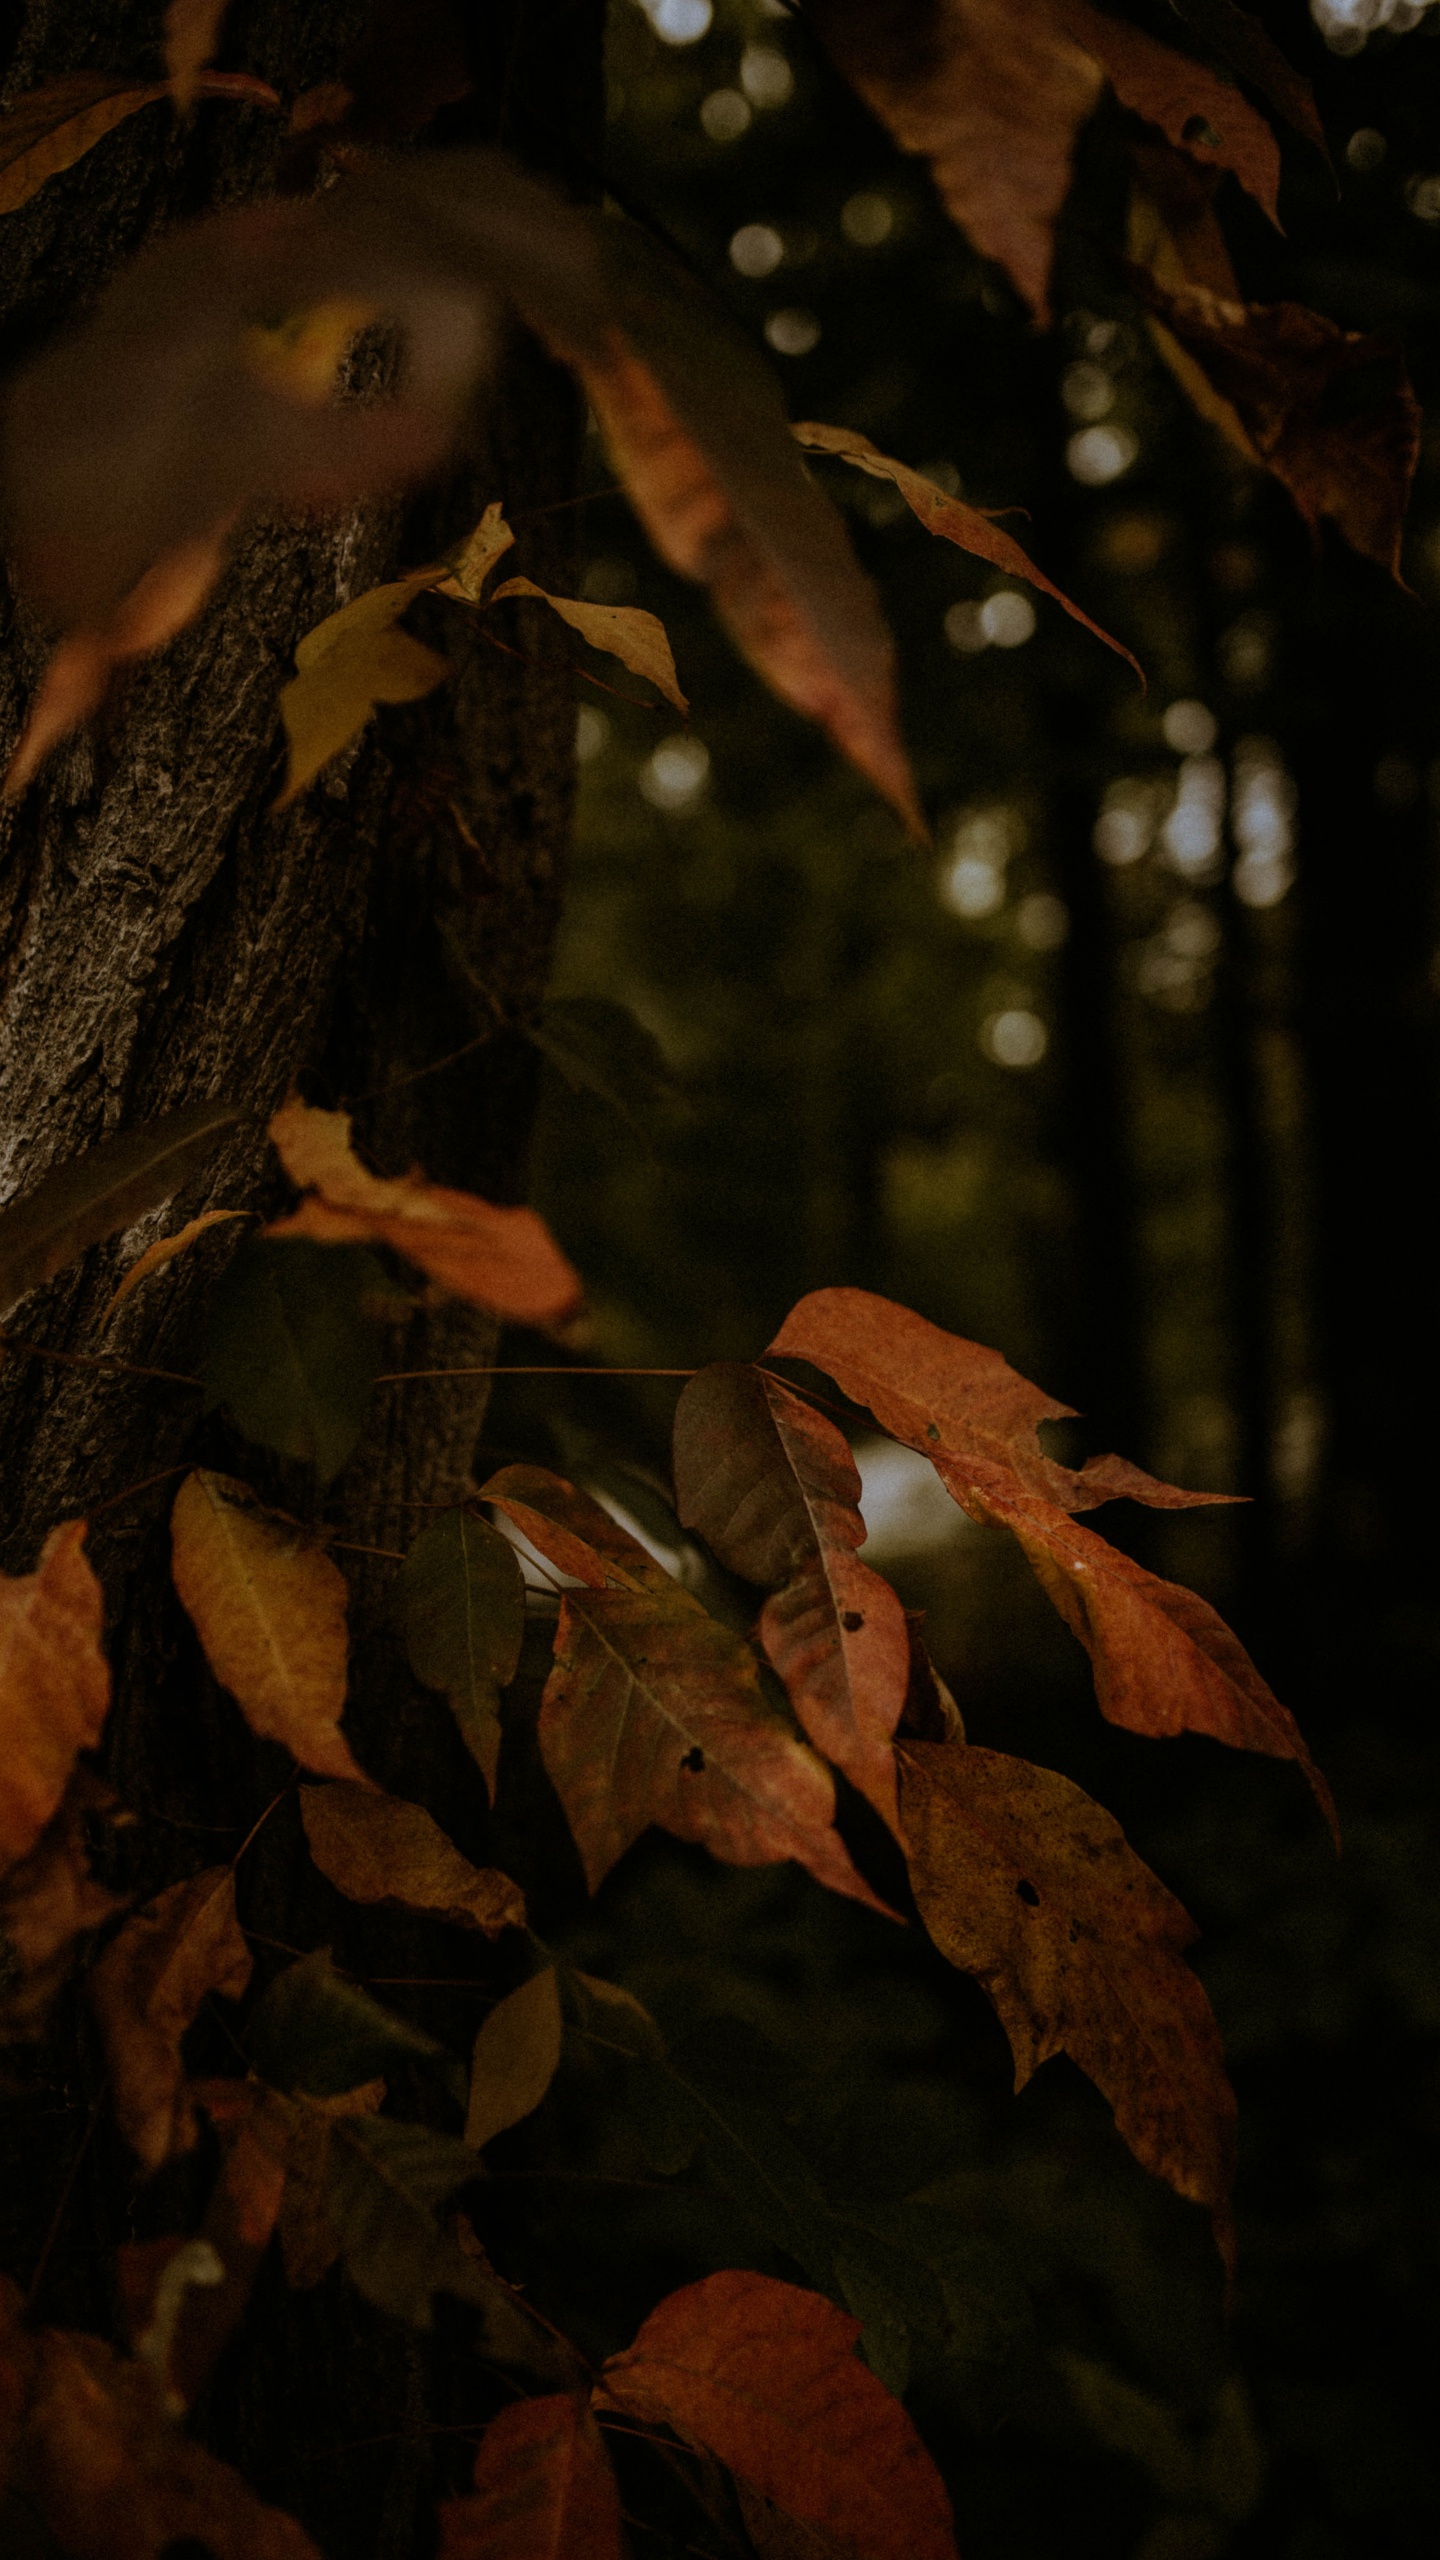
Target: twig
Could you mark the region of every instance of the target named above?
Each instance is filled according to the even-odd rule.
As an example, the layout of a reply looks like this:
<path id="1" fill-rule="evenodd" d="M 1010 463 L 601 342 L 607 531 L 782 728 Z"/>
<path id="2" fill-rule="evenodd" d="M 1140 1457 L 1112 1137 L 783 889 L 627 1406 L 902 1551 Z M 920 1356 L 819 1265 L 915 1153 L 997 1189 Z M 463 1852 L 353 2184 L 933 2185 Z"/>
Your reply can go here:
<path id="1" fill-rule="evenodd" d="M 172 1477 L 189 1471 L 187 1463 L 183 1462 L 150 1476 L 91 1507 L 88 1516 L 92 1521 L 110 1508 L 122 1504 L 142 1492 Z"/>
<path id="2" fill-rule="evenodd" d="M 562 1363 L 548 1366 L 488 1364 L 381 1374 L 374 1382 L 378 1385 L 452 1377 L 489 1376 L 523 1376 L 692 1377 L 699 1373 L 692 1367 L 679 1368 L 617 1367 L 606 1364 L 584 1366 Z"/>
<path id="3" fill-rule="evenodd" d="M 403 1552 L 376 1546 L 330 1537 L 325 1541 L 329 1548 L 378 1557 L 403 1563 L 406 1559 Z"/>
<path id="4" fill-rule="evenodd" d="M 83 2162 L 98 2121 L 100 2109 L 108 2084 L 108 2073 L 91 2102 L 88 2117 L 60 2192 L 26 2295 L 26 2312 L 33 2310 Z"/>
<path id="5" fill-rule="evenodd" d="M 132 1362 L 119 1355 L 102 1354 L 84 1355 L 62 1351 L 0 1332 L 0 1346 L 6 1351 L 34 1357 L 60 1365 L 86 1369 L 108 1369 L 185 1386 L 197 1390 L 204 1386 L 201 1378 Z"/>

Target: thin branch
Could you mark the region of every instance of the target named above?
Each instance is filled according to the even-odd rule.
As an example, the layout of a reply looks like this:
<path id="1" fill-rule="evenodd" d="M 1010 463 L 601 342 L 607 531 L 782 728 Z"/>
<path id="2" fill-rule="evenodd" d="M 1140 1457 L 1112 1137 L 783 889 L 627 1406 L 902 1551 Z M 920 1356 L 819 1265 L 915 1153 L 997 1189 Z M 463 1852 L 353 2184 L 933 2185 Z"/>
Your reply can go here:
<path id="1" fill-rule="evenodd" d="M 453 1377 L 494 1376 L 533 1376 L 680 1377 L 689 1378 L 699 1373 L 693 1368 L 614 1367 L 608 1364 L 589 1366 L 562 1363 L 548 1366 L 485 1364 L 381 1374 L 373 1383 L 386 1384 Z"/>
<path id="2" fill-rule="evenodd" d="M 204 1381 L 193 1376 L 132 1362 L 119 1355 L 105 1354 L 85 1355 L 62 1351 L 0 1332 L 0 1347 L 13 1354 L 19 1354 L 74 1368 L 110 1370 L 200 1389 Z"/>
<path id="3" fill-rule="evenodd" d="M 158 1472 L 91 1507 L 88 1516 L 92 1522 L 108 1509 L 124 1503 L 157 1484 L 164 1482 L 176 1475 L 189 1472 L 188 1464 L 183 1462 Z"/>

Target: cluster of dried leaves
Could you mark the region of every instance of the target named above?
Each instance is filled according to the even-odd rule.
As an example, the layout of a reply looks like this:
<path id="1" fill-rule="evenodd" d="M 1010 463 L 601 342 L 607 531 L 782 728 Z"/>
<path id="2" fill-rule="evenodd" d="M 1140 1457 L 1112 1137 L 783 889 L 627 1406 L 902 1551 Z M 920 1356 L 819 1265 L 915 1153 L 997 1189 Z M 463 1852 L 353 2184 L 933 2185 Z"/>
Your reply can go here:
<path id="1" fill-rule="evenodd" d="M 394 1578 L 393 1611 L 418 1680 L 445 1697 L 493 1795 L 501 1771 L 501 1694 L 516 1672 L 527 1611 L 521 1554 L 559 1596 L 538 1744 L 593 1890 L 651 1824 L 739 1866 L 785 1861 L 896 1920 L 836 1829 L 836 1771 L 870 1801 L 905 1855 L 915 1913 L 943 1956 L 983 1984 L 1011 2041 L 1018 2087 L 1047 2056 L 1066 2051 L 1103 2091 L 1136 2158 L 1208 2210 L 1228 2262 L 1234 2111 L 1213 2013 L 1184 1956 L 1193 1925 L 1104 1811 L 1063 1775 L 971 1743 L 893 1589 L 864 1561 L 857 1467 L 824 1397 L 777 1372 L 800 1363 L 920 1454 L 969 1516 L 1008 1528 L 1093 1659 L 1102 1712 L 1140 1734 L 1192 1732 L 1298 1761 L 1332 1810 L 1296 1726 L 1215 1612 L 1078 1525 L 1076 1515 L 1121 1495 L 1165 1508 L 1205 1501 L 1110 1456 L 1071 1470 L 1046 1454 L 1038 1429 L 1068 1412 L 990 1352 L 860 1289 L 828 1289 L 801 1300 L 757 1365 L 712 1364 L 681 1393 L 674 1426 L 675 1521 L 757 1595 L 753 1630 L 722 1622 L 592 1495 L 543 1468 L 510 1464 L 421 1532 Z M 31 1575 L 0 1581 L 0 1912 L 10 1961 L 0 2030 L 31 2039 L 92 1932 L 113 1929 L 87 1976 L 117 2123 L 145 2173 L 193 2149 L 207 2116 L 223 2160 L 202 2228 L 123 2259 L 132 2351 L 28 2327 L 7 2303 L 0 2380 L 8 2477 L 78 2560 L 127 2560 L 189 2535 L 217 2553 L 301 2554 L 306 2539 L 185 2438 L 178 2424 L 238 2316 L 272 2237 L 294 2286 L 317 2284 L 336 2263 L 378 2308 L 424 2326 L 437 2287 L 473 2306 L 488 2356 L 532 2389 L 482 2439 L 472 2493 L 442 2513 L 444 2553 L 619 2554 L 619 2498 L 602 2435 L 607 2416 L 670 2434 L 724 2465 L 758 2548 L 785 2548 L 782 2520 L 864 2560 L 954 2551 L 941 2480 L 892 2390 L 854 2352 L 861 2323 L 823 2294 L 735 2271 L 675 2293 L 597 2376 L 541 2327 L 442 2209 L 478 2175 L 483 2147 L 538 2107 L 561 2063 L 574 2004 L 653 2071 L 664 2067 L 660 2033 L 628 1995 L 540 1960 L 484 2017 L 467 2071 L 314 1954 L 279 1971 L 248 2015 L 248 2078 L 193 2083 L 184 2042 L 206 2000 L 248 1998 L 254 1961 L 236 1909 L 236 1860 L 181 1880 L 129 1915 L 89 1872 L 91 1828 L 114 1804 L 82 1756 L 100 1744 L 109 1699 L 100 1592 L 76 1520 L 53 1530 Z M 347 1589 L 323 1523 L 279 1516 L 239 1479 L 199 1468 L 184 1477 L 171 1516 L 174 1585 L 213 1675 L 254 1732 L 290 1752 L 310 1858 L 343 1897 L 403 1908 L 492 1940 L 527 1927 L 522 1887 L 470 1861 L 426 1808 L 378 1787 L 347 1738 Z M 243 1254 L 318 1259 L 340 1282 L 357 1247 L 379 1247 L 440 1286 L 535 1322 L 569 1310 L 576 1284 L 538 1218 L 361 1165 L 342 1116 L 288 1103 L 271 1132 L 301 1203 Z M 0 1219 L 0 1263 L 18 1230 L 20 1271 L 50 1270 L 128 1218 L 228 1123 L 214 1110 L 197 1126 L 160 1123 L 68 1167 L 60 1209 L 42 1188 Z M 450 2134 L 386 2111 L 401 2066 L 433 2072 L 464 2124 Z M 826 2279 L 831 2256 L 797 2227 L 786 2243 Z M 115 2482 L 136 2521 L 116 2540 Z M 254 1436 L 288 1447 L 265 1408 Z"/>
<path id="2" fill-rule="evenodd" d="M 772 377 L 720 307 L 632 221 L 572 207 L 496 153 L 377 153 L 374 107 L 343 87 L 291 102 L 291 133 L 325 139 L 334 186 L 220 216 L 153 246 L 108 288 L 85 326 L 20 369 L 0 417 L 0 500 L 22 580 L 62 633 L 5 786 L 20 791 L 52 744 L 100 704 L 114 666 L 161 646 L 202 608 L 244 515 L 257 504 L 332 505 L 431 471 L 459 439 L 473 391 L 511 322 L 523 322 L 579 374 L 620 478 L 664 559 L 705 584 L 742 650 L 780 697 L 817 720 L 920 836 L 924 823 L 897 724 L 890 638 L 837 515 L 799 462 Z M 1175 0 L 1191 51 L 1084 0 L 805 0 L 817 37 L 904 148 L 927 160 L 944 203 L 981 251 L 1001 264 L 1038 320 L 1048 319 L 1052 254 L 1080 132 L 1108 89 L 1123 114 L 1134 196 L 1125 271 L 1179 382 L 1240 452 L 1281 479 L 1312 528 L 1327 516 L 1355 547 L 1397 573 L 1403 515 L 1418 448 L 1418 413 L 1397 351 L 1296 305 L 1244 302 L 1211 198 L 1228 176 L 1277 220 L 1280 145 L 1250 90 L 1321 153 L 1325 142 L 1308 86 L 1235 0 Z M 544 600 L 593 645 L 614 651 L 684 710 L 665 638 L 652 616 L 549 596 L 521 577 L 481 594 L 507 536 L 495 508 L 463 552 L 354 599 L 304 640 L 283 704 L 291 762 L 279 807 L 359 728 L 375 703 L 413 700 L 445 674 L 439 655 L 397 626 L 407 605 L 431 589 L 482 609 L 504 598 Z M 137 108 L 169 96 L 183 113 L 203 94 L 281 104 L 249 75 L 208 70 L 225 10 L 175 1 L 167 17 L 167 80 L 129 83 L 80 74 L 23 97 L 0 122 L 0 209 L 19 203 Z M 892 479 L 929 529 L 1056 594 L 1007 534 L 854 434 L 807 425 L 798 441 Z M 379 322 L 404 333 L 405 373 L 395 397 L 362 404 L 343 396 L 343 357 L 359 331 Z M 411 131 L 465 80 L 428 16 L 414 33 Z"/>

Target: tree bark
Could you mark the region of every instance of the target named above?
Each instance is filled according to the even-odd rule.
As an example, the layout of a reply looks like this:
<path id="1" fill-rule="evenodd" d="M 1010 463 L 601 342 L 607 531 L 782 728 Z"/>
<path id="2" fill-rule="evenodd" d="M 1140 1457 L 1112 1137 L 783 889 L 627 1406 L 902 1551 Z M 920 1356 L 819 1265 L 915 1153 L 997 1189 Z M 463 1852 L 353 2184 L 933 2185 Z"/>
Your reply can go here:
<path id="1" fill-rule="evenodd" d="M 355 593 L 430 556 L 500 496 L 519 539 L 514 565 L 546 586 L 569 587 L 581 413 L 570 378 L 517 339 L 487 389 L 467 467 L 411 504 L 381 503 L 327 521 L 252 523 L 212 604 L 0 818 L 0 1195 L 10 1199 L 105 1135 L 202 1096 L 233 1097 L 248 1118 L 167 1210 L 23 1301 L 7 1329 L 40 1346 L 195 1373 L 209 1294 L 241 1228 L 223 1226 L 136 1295 L 102 1338 L 104 1304 L 141 1243 L 211 1206 L 267 1206 L 275 1196 L 264 1123 L 290 1087 L 354 1111 L 357 1140 L 382 1172 L 409 1166 L 502 1200 L 522 1192 L 535 1054 L 526 1039 L 548 970 L 571 797 L 573 685 L 562 629 L 526 619 L 523 658 L 490 645 L 467 614 L 432 605 L 427 633 L 456 670 L 439 695 L 379 719 L 292 807 L 271 814 L 283 767 L 276 701 L 301 635 Z M 262 1481 L 256 1460 L 188 1389 L 11 1352 L 0 1374 L 0 1564 L 24 1572 L 57 1520 L 94 1515 L 88 1550 L 104 1584 L 115 1687 L 106 1768 L 135 1816 L 128 1883 L 144 1894 L 229 1854 L 287 1777 L 284 1755 L 252 1741 L 209 1676 L 169 1586 L 167 1514 L 179 1478 L 128 1490 L 198 1458 Z M 223 2449 L 337 2553 L 396 2555 L 416 2549 L 429 2487 L 425 2357 L 334 2279 L 313 2297 L 267 2289 L 222 2369 L 206 2422 Z M 11 2055 L 0 2123 L 0 2261 L 25 2284 L 46 2252 L 37 2306 L 45 2317 L 112 2333 L 115 2239 L 179 2226 L 205 2164 L 143 2190 L 103 2114 L 95 2040 L 73 1991 L 43 2051 Z M 0 226 L 9 359 L 82 310 L 115 265 L 176 219 L 271 188 L 284 119 L 225 102 L 181 125 L 164 105 L 147 108 Z M 436 128 L 443 140 L 497 139 L 574 180 L 598 152 L 603 0 L 470 0 L 456 10 L 476 87 Z M 352 1741 L 377 1779 L 438 1812 L 463 1850 L 484 1856 L 486 1797 L 439 1700 L 416 1688 L 384 1620 L 391 1564 L 346 1554 L 352 1573 Z M 346 1541 L 394 1552 L 467 1483 L 487 1389 L 475 1378 L 380 1389 L 367 1437 L 324 1508 Z M 241 1917 L 264 1937 L 304 1947 L 329 1939 L 357 1972 L 441 1977 L 457 1964 L 445 1932 L 350 1913 L 308 1868 L 291 1794 L 241 1868 Z M 221 64 L 259 72 L 285 96 L 340 75 L 366 15 L 363 0 L 257 0 L 231 10 Z M 159 44 L 159 5 L 95 13 L 81 0 L 29 0 L 2 69 L 8 98 L 75 68 L 149 69 Z M 421 1311 L 396 1334 L 390 1368 L 438 1369 L 492 1357 L 493 1327 L 473 1310 Z M 9 755 L 47 642 L 8 585 L 1 594 L 0 755 Z M 308 1498 L 299 1474 L 271 1466 L 263 1485 L 295 1506 Z M 343 2443 L 389 2437 L 350 2459 L 327 2458 Z"/>

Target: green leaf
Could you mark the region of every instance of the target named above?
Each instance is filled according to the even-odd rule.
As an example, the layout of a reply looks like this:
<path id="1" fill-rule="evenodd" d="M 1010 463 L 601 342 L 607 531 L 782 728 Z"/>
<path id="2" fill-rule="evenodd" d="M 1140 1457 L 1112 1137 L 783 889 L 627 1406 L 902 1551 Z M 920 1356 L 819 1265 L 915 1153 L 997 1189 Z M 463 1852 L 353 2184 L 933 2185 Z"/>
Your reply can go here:
<path id="1" fill-rule="evenodd" d="M 544 1007 L 540 1023 L 527 1034 L 573 1092 L 587 1091 L 612 1106 L 640 1135 L 674 1088 L 674 1081 L 660 1044 L 627 1007 L 598 997 L 555 1000 Z"/>
<path id="2" fill-rule="evenodd" d="M 210 1154 L 222 1134 L 243 1118 L 241 1107 L 223 1100 L 192 1104 L 101 1142 L 78 1158 L 55 1168 L 29 1193 L 0 1212 L 0 1321 L 27 1292 L 77 1259 L 88 1246 L 126 1228 L 170 1199 Z"/>
<path id="3" fill-rule="evenodd" d="M 416 1679 L 447 1696 L 462 1735 L 494 1797 L 500 1740 L 499 1691 L 515 1677 L 525 1633 L 524 1581 L 513 1546 L 484 1519 L 459 1509 L 447 1512 L 415 1540 L 393 1588 L 392 1607 Z"/>
<path id="4" fill-rule="evenodd" d="M 368 2081 L 387 2076 L 406 2062 L 451 2060 L 434 2040 L 387 2010 L 335 1971 L 328 1949 L 320 1949 L 284 1970 L 272 1983 L 257 2006 L 250 2023 L 250 2057 L 256 2073 L 275 2088 L 324 2098 L 342 2095 Z"/>
<path id="5" fill-rule="evenodd" d="M 378 1261 L 364 1248 L 275 1241 L 260 1237 L 247 1241 L 233 1259 L 212 1301 L 205 1366 L 207 1410 L 223 1403 L 247 1438 L 315 1466 L 322 1482 L 329 1483 L 351 1455 L 359 1439 L 381 1354 L 382 1334 L 365 1301 L 384 1292 L 387 1283 Z"/>

